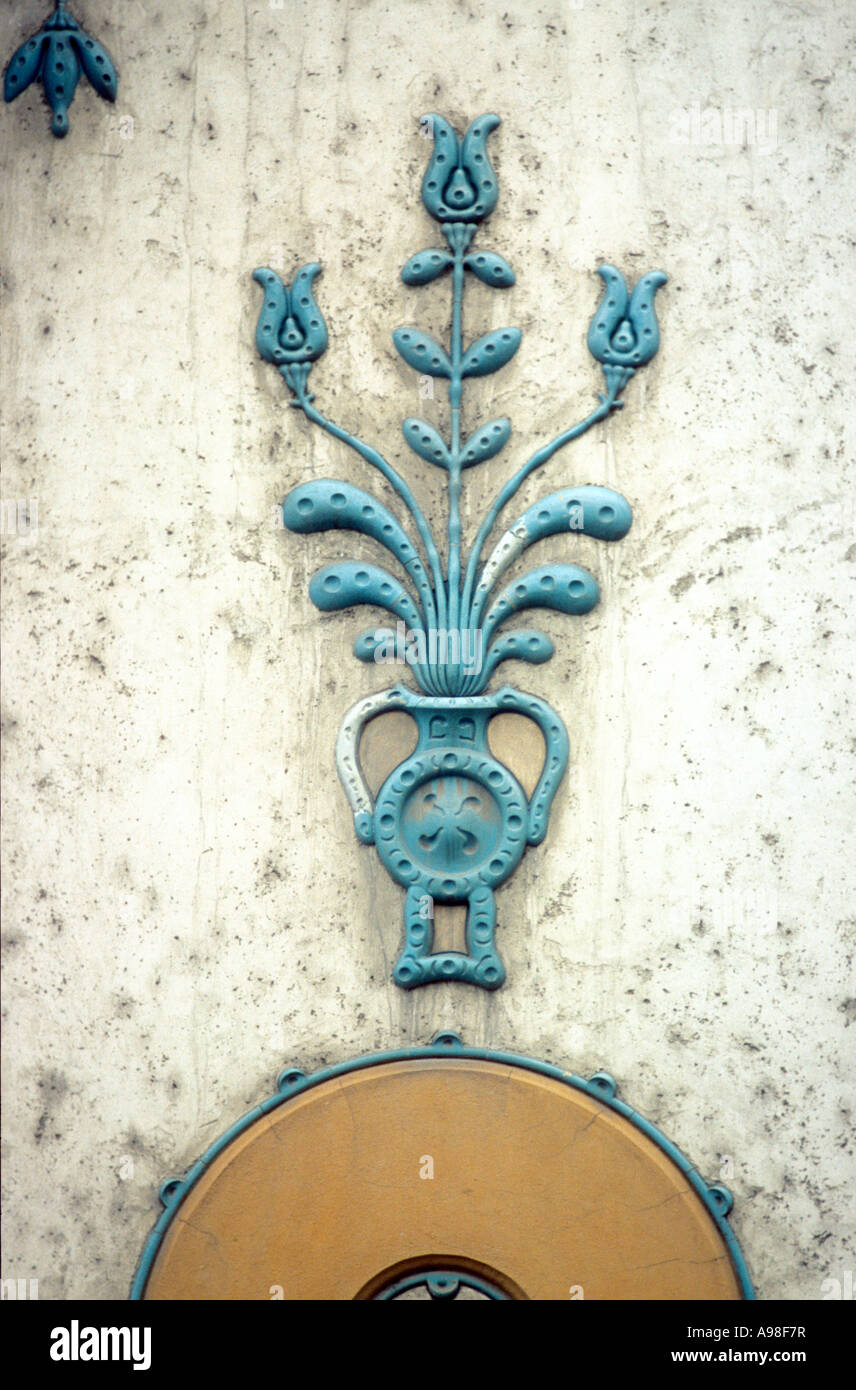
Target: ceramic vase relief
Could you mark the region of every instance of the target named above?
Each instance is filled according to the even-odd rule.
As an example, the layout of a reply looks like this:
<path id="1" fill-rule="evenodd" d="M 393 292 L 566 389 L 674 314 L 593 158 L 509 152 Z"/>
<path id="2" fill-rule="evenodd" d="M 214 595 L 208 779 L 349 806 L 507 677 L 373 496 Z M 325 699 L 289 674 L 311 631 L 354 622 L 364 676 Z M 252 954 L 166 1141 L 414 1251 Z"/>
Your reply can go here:
<path id="1" fill-rule="evenodd" d="M 561 717 L 540 698 L 509 687 L 487 689 L 500 663 L 511 660 L 540 664 L 553 656 L 554 645 L 542 632 L 504 626 L 517 613 L 540 607 L 582 616 L 598 604 L 599 590 L 595 576 L 576 564 L 550 563 L 499 583 L 524 550 L 550 535 L 580 533 L 609 542 L 623 538 L 633 520 L 626 498 L 612 489 L 587 484 L 552 492 L 511 521 L 487 550 L 495 526 L 525 480 L 564 446 L 624 405 L 620 395 L 637 370 L 653 358 L 660 342 L 653 298 L 667 277 L 659 270 L 643 276 L 630 294 L 622 274 L 610 265 L 599 268 L 605 291 L 588 333 L 589 350 L 602 367 L 605 386 L 592 413 L 536 450 L 497 491 L 467 552 L 463 544 L 460 506 L 464 471 L 494 459 L 510 443 L 511 423 L 504 416 L 462 433 L 463 383 L 502 369 L 520 348 L 521 332 L 513 327 L 496 329 L 466 345 L 462 328 L 464 289 L 468 275 L 500 291 L 514 285 L 514 272 L 500 254 L 470 249 L 480 225 L 496 206 L 499 186 L 487 152 L 487 139 L 501 122 L 488 113 L 459 135 L 439 114 L 422 118 L 434 148 L 422 184 L 422 201 L 442 233 L 446 245 L 418 251 L 402 269 L 403 282 L 416 288 L 449 273 L 452 289 L 450 340 L 445 346 L 416 327 L 401 327 L 392 336 L 402 359 L 424 377 L 447 383 L 450 426 L 446 437 L 424 419 L 407 418 L 401 427 L 405 441 L 422 466 L 438 467 L 446 474 L 447 520 L 444 546 L 439 543 L 407 480 L 378 450 L 331 421 L 315 407 L 308 374 L 328 347 L 328 333 L 313 292 L 319 264 L 304 265 L 289 285 L 267 267 L 253 272 L 264 294 L 256 332 L 257 349 L 282 375 L 291 392 L 291 406 L 356 453 L 391 484 L 407 516 L 408 528 L 374 495 L 343 481 L 323 479 L 302 484 L 285 497 L 283 523 L 294 533 L 349 529 L 372 538 L 397 562 L 401 576 L 370 562 L 340 561 L 324 566 L 310 581 L 310 597 L 324 613 L 366 604 L 387 611 L 396 623 L 363 632 L 353 647 L 358 659 L 408 669 L 419 691 L 399 683 L 359 702 L 344 718 L 337 745 L 337 764 L 361 842 L 373 846 L 393 879 L 405 889 L 403 949 L 393 972 L 396 983 L 405 988 L 451 979 L 495 990 L 506 976 L 495 946 L 495 891 L 514 871 L 528 845 L 538 845 L 546 835 L 551 804 L 568 762 L 568 737 Z M 373 803 L 359 764 L 360 735 L 369 721 L 394 709 L 414 719 L 419 736 L 415 751 L 388 776 Z M 531 799 L 488 747 L 490 718 L 508 711 L 534 720 L 545 739 L 545 761 Z M 434 908 L 436 904 L 466 906 L 466 951 L 433 951 Z"/>

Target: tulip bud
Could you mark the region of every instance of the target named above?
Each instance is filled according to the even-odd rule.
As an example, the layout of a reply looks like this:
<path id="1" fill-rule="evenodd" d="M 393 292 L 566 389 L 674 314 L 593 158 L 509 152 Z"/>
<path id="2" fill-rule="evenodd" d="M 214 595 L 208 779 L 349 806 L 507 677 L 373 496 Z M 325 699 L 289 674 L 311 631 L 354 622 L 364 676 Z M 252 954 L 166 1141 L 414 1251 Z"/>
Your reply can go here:
<path id="1" fill-rule="evenodd" d="M 501 123 L 497 116 L 488 113 L 474 121 L 462 139 L 442 116 L 432 114 L 421 119 L 434 136 L 434 151 L 423 180 L 422 191 L 423 201 L 430 215 L 440 222 L 478 223 L 493 211 L 498 197 L 498 184 L 486 152 L 486 138 Z"/>
<path id="2" fill-rule="evenodd" d="M 267 268 L 259 268 L 252 273 L 265 292 L 265 300 L 259 314 L 256 335 L 257 350 L 265 360 L 281 367 L 295 364 L 310 363 L 320 357 L 326 348 L 328 339 L 326 325 L 312 294 L 312 281 L 320 271 L 320 264 L 305 265 L 296 275 L 292 286 L 286 286 L 275 272 Z"/>
<path id="3" fill-rule="evenodd" d="M 588 335 L 588 347 L 595 359 L 605 365 L 634 369 L 653 359 L 659 347 L 659 331 L 654 309 L 654 297 L 657 289 L 667 282 L 667 276 L 661 271 L 648 272 L 637 284 L 628 300 L 628 291 L 623 275 L 612 266 L 604 265 L 597 270 L 605 284 L 604 297 L 592 321 Z"/>

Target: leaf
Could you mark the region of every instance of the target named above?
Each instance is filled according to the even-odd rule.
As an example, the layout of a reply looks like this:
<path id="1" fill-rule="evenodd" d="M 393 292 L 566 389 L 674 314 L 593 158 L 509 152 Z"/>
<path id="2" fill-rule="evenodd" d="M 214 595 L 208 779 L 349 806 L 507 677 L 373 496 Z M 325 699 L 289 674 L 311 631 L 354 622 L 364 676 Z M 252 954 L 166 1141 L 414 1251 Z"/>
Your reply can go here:
<path id="1" fill-rule="evenodd" d="M 391 512 L 375 497 L 349 483 L 331 479 L 319 479 L 299 486 L 291 491 L 284 500 L 282 510 L 284 525 L 293 532 L 305 534 L 317 533 L 336 528 L 351 530 L 370 536 L 384 546 L 406 566 L 419 557 L 403 529 Z"/>
<path id="2" fill-rule="evenodd" d="M 41 33 L 29 39 L 16 50 L 7 67 L 5 76 L 4 91 L 5 102 L 10 102 L 30 85 L 38 73 L 44 45 L 47 36 Z"/>
<path id="3" fill-rule="evenodd" d="M 547 496 L 532 504 L 509 528 L 525 549 L 543 538 L 564 532 L 575 532 L 606 541 L 618 541 L 626 535 L 632 523 L 632 514 L 629 503 L 622 495 L 611 489 L 590 485 L 584 485 L 576 488 L 562 489 Z"/>
<path id="4" fill-rule="evenodd" d="M 549 660 L 554 655 L 555 649 L 553 642 L 541 632 L 527 629 L 517 629 L 496 639 L 489 648 L 483 670 L 486 683 L 497 667 L 503 662 L 511 659 L 520 660 L 534 664 L 541 664 Z"/>
<path id="5" fill-rule="evenodd" d="M 101 44 L 84 32 L 72 35 L 72 40 L 77 50 L 83 70 L 88 80 L 99 94 L 112 102 L 116 97 L 118 82 L 117 74 L 109 55 Z"/>
<path id="6" fill-rule="evenodd" d="M 484 461 L 496 455 L 508 441 L 511 430 L 511 424 L 508 418 L 503 417 L 480 427 L 465 443 L 461 452 L 462 467 L 469 467 Z"/>
<path id="7" fill-rule="evenodd" d="M 516 659 L 535 664 L 542 664 L 551 659 L 555 652 L 554 643 L 541 632 L 527 629 L 518 629 L 497 639 L 491 648 L 491 654 L 495 655 L 494 664 L 498 665 L 501 660 Z"/>
<path id="8" fill-rule="evenodd" d="M 600 594 L 599 587 L 593 575 L 581 567 L 573 565 L 554 564 L 529 571 L 504 589 L 492 605 L 484 621 L 483 627 L 489 639 L 494 631 L 512 613 L 531 608 L 544 608 L 576 615 L 588 613 L 597 604 Z"/>
<path id="9" fill-rule="evenodd" d="M 422 629 L 422 619 L 406 589 L 387 571 L 372 564 L 347 561 L 328 565 L 314 574 L 309 585 L 310 598 L 321 611 L 330 612 L 361 604 L 367 604 L 383 607 L 415 628 Z"/>
<path id="10" fill-rule="evenodd" d="M 403 268 L 401 272 L 401 278 L 407 285 L 423 285 L 429 283 L 440 275 L 452 264 L 453 258 L 450 252 L 433 249 L 429 249 L 418 253 L 412 257 Z"/>
<path id="11" fill-rule="evenodd" d="M 522 335 L 518 328 L 506 328 L 493 331 L 479 339 L 468 348 L 463 358 L 461 373 L 462 377 L 480 376 L 492 373 L 506 364 L 513 356 L 519 347 Z"/>
<path id="12" fill-rule="evenodd" d="M 434 339 L 418 330 L 409 328 L 399 328 L 393 332 L 393 339 L 396 349 L 406 362 L 417 371 L 436 377 L 451 377 L 451 363 L 447 353 Z"/>
<path id="13" fill-rule="evenodd" d="M 407 442 L 418 455 L 427 461 L 440 467 L 448 468 L 450 464 L 450 457 L 448 449 L 436 429 L 428 423 L 416 418 L 407 418 L 402 425 L 402 431 Z"/>
<path id="14" fill-rule="evenodd" d="M 59 31 L 54 31 L 49 35 L 41 73 L 41 78 L 47 100 L 55 114 L 59 116 L 59 123 L 67 129 L 66 111 L 73 100 L 80 75 L 80 65 L 73 49 L 65 47 Z"/>
<path id="15" fill-rule="evenodd" d="M 502 256 L 492 253 L 476 253 L 465 257 L 464 264 L 471 271 L 483 282 L 494 287 L 509 287 L 515 283 L 515 273 Z"/>
<path id="16" fill-rule="evenodd" d="M 354 641 L 353 650 L 359 660 L 370 663 L 381 659 L 376 655 L 379 649 L 390 645 L 395 646 L 396 634 L 391 628 L 374 628 L 363 633 Z"/>

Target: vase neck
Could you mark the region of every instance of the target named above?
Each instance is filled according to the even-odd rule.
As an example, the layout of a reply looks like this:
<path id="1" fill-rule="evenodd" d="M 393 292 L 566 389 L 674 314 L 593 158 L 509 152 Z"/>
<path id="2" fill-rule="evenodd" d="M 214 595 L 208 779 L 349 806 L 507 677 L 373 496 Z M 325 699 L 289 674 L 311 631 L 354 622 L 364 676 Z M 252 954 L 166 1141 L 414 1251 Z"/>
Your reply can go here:
<path id="1" fill-rule="evenodd" d="M 418 751 L 447 746 L 484 748 L 486 741 L 487 725 L 495 710 L 494 701 L 487 699 L 417 697 L 412 703 L 411 708 L 419 730 Z"/>

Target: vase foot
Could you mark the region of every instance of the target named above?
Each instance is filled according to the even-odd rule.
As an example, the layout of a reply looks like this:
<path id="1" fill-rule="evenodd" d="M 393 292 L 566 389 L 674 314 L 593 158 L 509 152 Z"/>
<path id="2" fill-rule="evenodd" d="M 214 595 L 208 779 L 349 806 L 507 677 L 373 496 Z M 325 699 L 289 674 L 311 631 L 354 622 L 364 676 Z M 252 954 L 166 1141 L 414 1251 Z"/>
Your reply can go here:
<path id="1" fill-rule="evenodd" d="M 432 952 L 434 901 L 421 888 L 411 887 L 408 891 L 405 904 L 405 947 L 393 971 L 393 978 L 396 984 L 406 989 L 443 981 L 455 981 L 472 984 L 488 990 L 499 988 L 506 978 L 505 970 L 494 946 L 494 932 L 496 916 L 493 894 L 489 888 L 481 887 L 475 890 L 467 901 L 467 921 L 466 936 L 469 952 Z"/>

